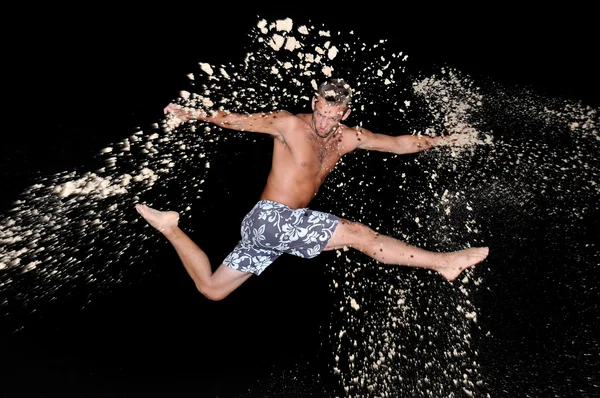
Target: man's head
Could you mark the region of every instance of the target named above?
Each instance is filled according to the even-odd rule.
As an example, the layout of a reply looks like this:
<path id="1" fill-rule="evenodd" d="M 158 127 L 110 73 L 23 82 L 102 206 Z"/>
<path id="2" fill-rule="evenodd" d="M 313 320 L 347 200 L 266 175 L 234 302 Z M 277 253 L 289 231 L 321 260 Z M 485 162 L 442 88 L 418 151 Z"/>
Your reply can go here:
<path id="1" fill-rule="evenodd" d="M 327 102 L 333 105 L 344 105 L 349 108 L 352 97 L 352 89 L 343 79 L 331 78 L 321 83 L 317 91 L 317 95 L 322 98 Z"/>
<path id="2" fill-rule="evenodd" d="M 316 134 L 323 138 L 329 136 L 332 132 L 336 130 L 340 123 L 347 118 L 350 113 L 350 104 L 352 96 L 352 91 L 349 85 L 342 79 L 338 79 L 332 78 L 320 84 L 317 93 L 313 98 L 312 103 L 313 114 L 312 119 L 313 128 Z"/>

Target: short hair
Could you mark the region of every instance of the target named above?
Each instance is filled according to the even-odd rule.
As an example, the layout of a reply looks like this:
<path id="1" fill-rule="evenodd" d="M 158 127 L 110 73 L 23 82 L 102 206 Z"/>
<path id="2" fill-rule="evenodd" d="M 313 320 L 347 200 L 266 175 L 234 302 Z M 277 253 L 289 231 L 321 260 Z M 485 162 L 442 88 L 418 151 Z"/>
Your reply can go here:
<path id="1" fill-rule="evenodd" d="M 342 104 L 349 108 L 352 97 L 352 90 L 350 86 L 344 79 L 334 78 L 330 78 L 319 85 L 318 89 L 317 94 L 321 97 L 326 101 L 341 105 Z"/>

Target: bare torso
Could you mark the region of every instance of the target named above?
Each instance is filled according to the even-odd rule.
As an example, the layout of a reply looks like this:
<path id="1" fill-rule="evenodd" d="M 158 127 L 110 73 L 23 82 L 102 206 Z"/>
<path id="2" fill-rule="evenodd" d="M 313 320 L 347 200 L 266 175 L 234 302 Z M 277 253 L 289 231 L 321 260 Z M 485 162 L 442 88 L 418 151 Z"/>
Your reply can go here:
<path id="1" fill-rule="evenodd" d="M 285 204 L 292 208 L 306 207 L 317 193 L 322 183 L 343 155 L 355 149 L 360 141 L 357 133 L 343 124 L 326 138 L 318 137 L 311 126 L 311 114 L 298 114 L 290 117 L 289 129 L 283 137 L 274 137 L 274 143 L 272 165 L 261 199 L 271 200 Z"/>

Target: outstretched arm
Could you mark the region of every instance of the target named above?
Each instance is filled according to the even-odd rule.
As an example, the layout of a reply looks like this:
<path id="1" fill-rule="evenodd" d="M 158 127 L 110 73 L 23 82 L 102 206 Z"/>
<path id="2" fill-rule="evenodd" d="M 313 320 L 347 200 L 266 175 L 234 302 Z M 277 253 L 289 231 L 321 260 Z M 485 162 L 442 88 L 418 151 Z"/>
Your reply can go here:
<path id="1" fill-rule="evenodd" d="M 208 113 L 201 110 L 186 108 L 171 103 L 164 109 L 164 113 L 169 114 L 183 121 L 194 120 L 201 120 L 218 125 L 224 128 L 236 130 L 263 133 L 275 136 L 281 136 L 285 130 L 286 123 L 289 123 L 290 113 L 285 111 L 280 111 L 265 113 L 242 114 L 222 111 L 211 111 Z"/>
<path id="2" fill-rule="evenodd" d="M 406 154 L 419 152 L 439 145 L 446 142 L 455 140 L 456 138 L 452 136 L 436 137 L 409 135 L 392 136 L 381 134 L 377 134 L 365 129 L 357 128 L 357 136 L 359 140 L 358 148 L 369 150 L 373 150 L 398 154 Z"/>

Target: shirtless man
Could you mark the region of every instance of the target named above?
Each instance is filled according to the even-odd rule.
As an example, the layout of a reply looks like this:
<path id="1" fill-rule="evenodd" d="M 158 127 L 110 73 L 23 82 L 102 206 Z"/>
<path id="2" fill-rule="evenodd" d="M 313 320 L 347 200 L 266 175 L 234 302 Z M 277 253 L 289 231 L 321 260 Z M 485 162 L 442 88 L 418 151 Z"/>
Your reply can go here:
<path id="1" fill-rule="evenodd" d="M 201 293 L 211 300 L 222 300 L 253 275 L 258 275 L 281 254 L 286 253 L 310 259 L 325 251 L 347 248 L 353 248 L 382 263 L 432 269 L 451 282 L 464 270 L 484 260 L 488 254 L 487 246 L 444 253 L 426 251 L 374 231 L 366 225 L 307 208 L 322 183 L 343 155 L 357 149 L 373 150 L 400 154 L 415 153 L 435 146 L 448 137 L 393 136 L 377 134 L 360 127 L 349 127 L 341 123 L 350 115 L 351 87 L 341 79 L 330 79 L 320 85 L 312 101 L 312 113 L 294 115 L 285 111 L 249 114 L 239 114 L 221 111 L 206 112 L 170 104 L 165 109 L 166 115 L 185 121 L 197 119 L 238 131 L 268 134 L 274 138 L 272 164 L 266 185 L 258 202 L 242 220 L 242 238 L 234 249 L 214 272 L 207 256 L 178 226 L 179 213 L 171 211 L 159 211 L 142 204 L 135 205 L 137 210 L 147 222 L 161 232 L 174 247 L 188 273 Z"/>

